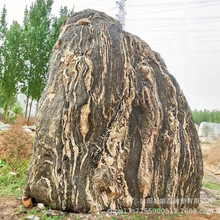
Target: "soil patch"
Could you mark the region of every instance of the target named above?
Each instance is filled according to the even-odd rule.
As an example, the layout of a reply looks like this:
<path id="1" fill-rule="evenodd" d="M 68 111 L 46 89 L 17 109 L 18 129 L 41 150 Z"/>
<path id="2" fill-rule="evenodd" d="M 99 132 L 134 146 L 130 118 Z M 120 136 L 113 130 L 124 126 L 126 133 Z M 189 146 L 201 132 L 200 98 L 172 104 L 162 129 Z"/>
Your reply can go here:
<path id="1" fill-rule="evenodd" d="M 0 197 L 0 220 L 13 220 L 22 219 L 21 216 L 16 216 L 17 210 L 21 209 L 22 207 L 21 203 L 19 201 L 16 197 Z"/>
<path id="2" fill-rule="evenodd" d="M 32 154 L 33 144 L 33 137 L 32 137 L 26 132 L 22 129 L 22 127 L 21 123 L 17 123 L 13 125 L 11 125 L 11 129 L 7 131 L 1 131 L 0 134 L 0 159 L 8 158 L 9 160 L 12 158 L 30 158 Z"/>

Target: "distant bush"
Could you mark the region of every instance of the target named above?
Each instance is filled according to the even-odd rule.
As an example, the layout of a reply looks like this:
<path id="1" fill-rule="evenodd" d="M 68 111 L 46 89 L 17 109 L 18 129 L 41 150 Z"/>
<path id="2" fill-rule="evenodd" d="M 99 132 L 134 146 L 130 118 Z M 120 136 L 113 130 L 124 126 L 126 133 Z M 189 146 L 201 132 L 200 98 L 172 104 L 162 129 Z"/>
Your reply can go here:
<path id="1" fill-rule="evenodd" d="M 196 110 L 192 111 L 193 118 L 195 123 L 198 125 L 199 125 L 203 122 L 209 122 L 216 123 L 220 123 L 220 111 L 215 110 L 211 111 L 207 110 L 197 111 L 199 110 Z"/>
<path id="2" fill-rule="evenodd" d="M 14 101 L 12 108 L 11 109 L 15 114 L 22 115 L 23 114 L 23 110 L 19 102 L 17 100 L 15 103 Z"/>
<path id="3" fill-rule="evenodd" d="M 0 108 L 3 108 L 4 104 L 6 100 L 5 96 L 0 92 Z"/>

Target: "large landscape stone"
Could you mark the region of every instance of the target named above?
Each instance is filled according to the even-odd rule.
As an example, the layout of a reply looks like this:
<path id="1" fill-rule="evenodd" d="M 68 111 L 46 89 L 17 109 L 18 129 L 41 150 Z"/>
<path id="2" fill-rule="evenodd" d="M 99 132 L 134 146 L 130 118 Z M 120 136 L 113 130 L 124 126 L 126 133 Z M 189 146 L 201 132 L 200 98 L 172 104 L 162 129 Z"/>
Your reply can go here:
<path id="1" fill-rule="evenodd" d="M 202 157 L 199 140 L 190 109 L 183 93 L 174 77 L 169 73 L 163 60 L 158 53 L 151 50 L 148 44 L 137 37 L 122 30 L 121 23 L 101 12 L 90 10 L 85 10 L 75 14 L 64 22 L 58 41 L 54 47 L 47 79 L 47 84 L 40 101 L 36 127 L 37 127 L 33 154 L 27 177 L 24 196 L 30 197 L 55 209 L 79 212 L 90 212 L 95 213 L 101 210 L 153 207 L 197 207 L 203 173 Z"/>
<path id="2" fill-rule="evenodd" d="M 218 123 L 202 122 L 199 127 L 198 132 L 199 137 L 201 142 L 212 143 L 218 142 L 220 139 L 220 124 Z"/>
<path id="3" fill-rule="evenodd" d="M 218 123 L 202 122 L 199 127 L 199 129 L 198 133 L 200 137 L 205 137 L 216 138 L 220 138 L 220 124 Z"/>

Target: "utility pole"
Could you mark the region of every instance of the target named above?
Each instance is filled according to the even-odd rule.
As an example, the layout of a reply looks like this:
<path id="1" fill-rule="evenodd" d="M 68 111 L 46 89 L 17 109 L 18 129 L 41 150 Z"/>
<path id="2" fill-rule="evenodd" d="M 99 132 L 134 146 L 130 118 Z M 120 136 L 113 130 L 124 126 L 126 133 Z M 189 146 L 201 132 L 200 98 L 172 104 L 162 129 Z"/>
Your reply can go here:
<path id="1" fill-rule="evenodd" d="M 118 0 L 120 1 L 116 1 L 116 6 L 118 9 L 118 13 L 116 15 L 116 19 L 121 23 L 122 27 L 123 30 L 125 26 L 125 14 L 126 16 L 125 4 L 126 0 Z"/>

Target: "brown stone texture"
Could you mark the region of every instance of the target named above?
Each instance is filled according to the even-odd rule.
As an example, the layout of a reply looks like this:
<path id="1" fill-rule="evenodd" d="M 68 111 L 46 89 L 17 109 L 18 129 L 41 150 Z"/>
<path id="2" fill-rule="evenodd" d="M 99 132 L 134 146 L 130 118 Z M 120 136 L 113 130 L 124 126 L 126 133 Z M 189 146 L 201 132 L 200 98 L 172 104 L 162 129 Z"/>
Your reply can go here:
<path id="1" fill-rule="evenodd" d="M 84 10 L 67 19 L 61 28 L 61 32 L 52 54 L 47 80 L 47 84 L 40 101 L 40 107 L 37 117 L 37 128 L 33 154 L 26 182 L 25 195 L 56 209 L 80 212 L 93 212 L 110 209 L 118 209 L 141 208 L 153 206 L 162 207 L 197 207 L 197 200 L 179 205 L 160 202 L 156 204 L 147 204 L 150 198 L 157 200 L 163 198 L 168 200 L 177 198 L 182 199 L 199 198 L 203 173 L 202 157 L 197 133 L 188 104 L 175 78 L 169 73 L 163 60 L 158 53 L 151 50 L 148 44 L 132 34 L 123 31 L 119 22 L 103 13 L 92 10 Z"/>

